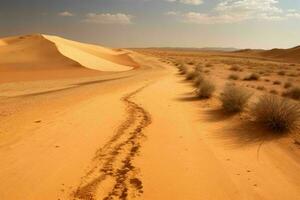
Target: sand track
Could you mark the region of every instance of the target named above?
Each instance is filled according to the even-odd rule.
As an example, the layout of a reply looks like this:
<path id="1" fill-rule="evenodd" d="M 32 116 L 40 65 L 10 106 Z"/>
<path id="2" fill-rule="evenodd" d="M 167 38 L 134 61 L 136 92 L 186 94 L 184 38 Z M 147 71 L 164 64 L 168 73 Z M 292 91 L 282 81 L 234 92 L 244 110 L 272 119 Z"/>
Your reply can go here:
<path id="1" fill-rule="evenodd" d="M 151 123 L 151 118 L 149 113 L 131 99 L 146 86 L 144 86 L 124 96 L 121 100 L 126 106 L 127 115 L 126 119 L 118 128 L 115 135 L 100 149 L 97 152 L 94 158 L 92 168 L 82 179 L 82 183 L 73 194 L 76 199 L 91 200 L 100 198 L 103 199 L 127 199 L 129 195 L 132 199 L 133 198 L 143 193 L 143 186 L 138 174 L 138 170 L 133 163 L 134 158 L 138 155 L 144 136 L 143 130 Z"/>

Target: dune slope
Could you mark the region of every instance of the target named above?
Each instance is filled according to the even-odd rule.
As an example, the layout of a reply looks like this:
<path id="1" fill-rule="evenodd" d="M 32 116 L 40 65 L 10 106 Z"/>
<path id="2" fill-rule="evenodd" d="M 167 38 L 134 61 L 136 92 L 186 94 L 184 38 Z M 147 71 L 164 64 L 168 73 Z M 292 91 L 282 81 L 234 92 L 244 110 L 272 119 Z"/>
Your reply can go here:
<path id="1" fill-rule="evenodd" d="M 137 65 L 127 55 L 122 52 L 113 51 L 113 50 L 99 46 L 81 43 L 65 39 L 55 36 L 43 35 L 46 39 L 54 43 L 58 49 L 61 54 L 75 61 L 88 68 L 103 71 L 124 71 L 132 69 L 131 65 L 132 67 Z"/>
<path id="2" fill-rule="evenodd" d="M 126 71 L 138 66 L 125 52 L 112 50 L 107 48 L 75 42 L 57 37 L 53 36 L 46 36 L 38 34 L 30 35 L 0 39 L 0 82 L 6 82 L 38 80 L 92 76 L 101 74 L 101 72 L 111 72 Z"/>

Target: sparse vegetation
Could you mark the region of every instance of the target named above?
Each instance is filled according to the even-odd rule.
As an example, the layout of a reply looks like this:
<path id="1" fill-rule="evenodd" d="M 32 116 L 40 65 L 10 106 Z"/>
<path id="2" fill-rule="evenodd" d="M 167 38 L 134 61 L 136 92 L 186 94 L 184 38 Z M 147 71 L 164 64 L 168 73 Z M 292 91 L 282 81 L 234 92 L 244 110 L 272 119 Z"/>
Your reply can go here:
<path id="1" fill-rule="evenodd" d="M 202 99 L 209 98 L 213 95 L 213 94 L 215 90 L 215 85 L 211 82 L 207 80 L 203 80 L 202 82 L 196 90 L 196 93 L 199 98 L 204 98 Z"/>
<path id="2" fill-rule="evenodd" d="M 201 86 L 200 85 L 204 80 L 204 78 L 202 74 L 198 73 L 197 77 L 194 79 L 194 85 L 197 87 Z"/>
<path id="3" fill-rule="evenodd" d="M 275 85 L 280 85 L 281 83 L 282 82 L 277 80 L 272 83 Z"/>
<path id="4" fill-rule="evenodd" d="M 287 82 L 284 84 L 284 88 L 290 88 L 292 85 L 292 83 L 288 82 Z"/>
<path id="5" fill-rule="evenodd" d="M 228 112 L 233 113 L 242 111 L 246 105 L 252 94 L 247 89 L 239 87 L 234 86 L 226 85 L 222 94 L 220 97 L 220 101 L 221 99 L 223 109 Z"/>
<path id="6" fill-rule="evenodd" d="M 178 66 L 179 72 L 182 76 L 183 75 L 187 73 L 187 69 L 186 66 L 182 65 L 180 65 Z"/>
<path id="7" fill-rule="evenodd" d="M 293 77 L 297 77 L 299 75 L 296 73 L 289 73 L 288 76 Z"/>
<path id="8" fill-rule="evenodd" d="M 278 91 L 274 89 L 272 89 L 271 88 L 270 93 L 276 95 L 278 94 Z"/>
<path id="9" fill-rule="evenodd" d="M 192 65 L 194 65 L 194 61 L 188 61 L 187 64 Z"/>
<path id="10" fill-rule="evenodd" d="M 292 87 L 292 88 L 287 91 L 282 95 L 293 99 L 298 100 L 300 99 L 300 87 Z"/>
<path id="11" fill-rule="evenodd" d="M 277 74 L 281 76 L 283 76 L 287 73 L 284 71 L 279 71 Z"/>
<path id="12" fill-rule="evenodd" d="M 233 80 L 238 80 L 239 78 L 240 77 L 236 74 L 230 74 L 228 77 L 228 79 Z"/>
<path id="13" fill-rule="evenodd" d="M 198 72 L 194 70 L 191 70 L 187 72 L 186 75 L 186 80 L 193 80 L 198 74 Z"/>
<path id="14" fill-rule="evenodd" d="M 265 90 L 265 87 L 263 86 L 257 86 L 257 90 L 261 90 L 261 91 Z"/>
<path id="15" fill-rule="evenodd" d="M 251 74 L 245 77 L 244 80 L 249 81 L 259 80 L 259 78 L 260 78 L 258 74 L 252 73 Z"/>
<path id="16" fill-rule="evenodd" d="M 203 67 L 202 63 L 201 63 L 197 64 L 197 66 L 195 68 L 196 71 L 201 72 L 202 72 L 203 68 Z"/>
<path id="17" fill-rule="evenodd" d="M 208 68 L 209 68 L 213 66 L 213 64 L 209 63 L 208 63 L 204 66 Z"/>
<path id="18" fill-rule="evenodd" d="M 234 71 L 239 71 L 240 69 L 238 66 L 234 65 L 235 66 L 231 66 L 229 70 Z"/>
<path id="19" fill-rule="evenodd" d="M 300 105 L 283 98 L 272 95 L 266 95 L 261 97 L 254 107 L 252 111 L 256 122 L 263 125 L 268 128 L 276 132 L 284 132 L 291 131 L 295 129 L 299 129 L 300 115 Z"/>

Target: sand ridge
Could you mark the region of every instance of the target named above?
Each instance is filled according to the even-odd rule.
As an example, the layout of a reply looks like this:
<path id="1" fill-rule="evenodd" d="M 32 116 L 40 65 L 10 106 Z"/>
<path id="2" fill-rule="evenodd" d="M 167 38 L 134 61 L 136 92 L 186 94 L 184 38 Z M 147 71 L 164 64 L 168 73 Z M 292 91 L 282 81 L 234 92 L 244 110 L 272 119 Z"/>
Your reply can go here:
<path id="1" fill-rule="evenodd" d="M 120 50 L 114 50 L 100 46 L 85 44 L 68 40 L 54 36 L 49 36 L 38 34 L 31 35 L 19 36 L 5 38 L 0 40 L 0 83 L 8 82 L 23 81 L 46 80 L 68 78 L 72 78 L 96 76 L 106 73 L 113 73 L 131 70 L 138 67 L 138 64 L 130 57 L 129 52 Z"/>
<path id="2" fill-rule="evenodd" d="M 55 36 L 43 35 L 46 39 L 54 43 L 58 49 L 61 54 L 73 60 L 90 69 L 93 69 L 101 71 L 126 71 L 134 68 L 129 65 L 131 64 L 135 66 L 134 62 L 130 63 L 130 58 L 127 56 L 127 61 L 123 62 L 126 58 L 126 57 L 118 57 L 125 53 L 114 51 L 110 49 L 99 46 L 81 43 L 65 39 Z M 117 63 L 125 63 L 124 65 Z"/>

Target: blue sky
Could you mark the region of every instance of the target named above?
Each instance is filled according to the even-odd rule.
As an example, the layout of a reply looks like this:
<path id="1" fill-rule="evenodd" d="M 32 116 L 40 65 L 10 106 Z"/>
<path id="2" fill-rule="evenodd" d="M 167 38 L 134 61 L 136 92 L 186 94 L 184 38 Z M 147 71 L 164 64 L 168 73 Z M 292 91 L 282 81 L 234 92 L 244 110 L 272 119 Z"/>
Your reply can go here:
<path id="1" fill-rule="evenodd" d="M 248 48 L 287 48 L 300 44 L 300 0 L 294 0 L 25 0 L 2 0 L 0 4 L 0 37 L 23 34 L 38 33 L 53 34 L 71 39 L 114 47 L 167 47 L 207 47 L 205 46 Z"/>

